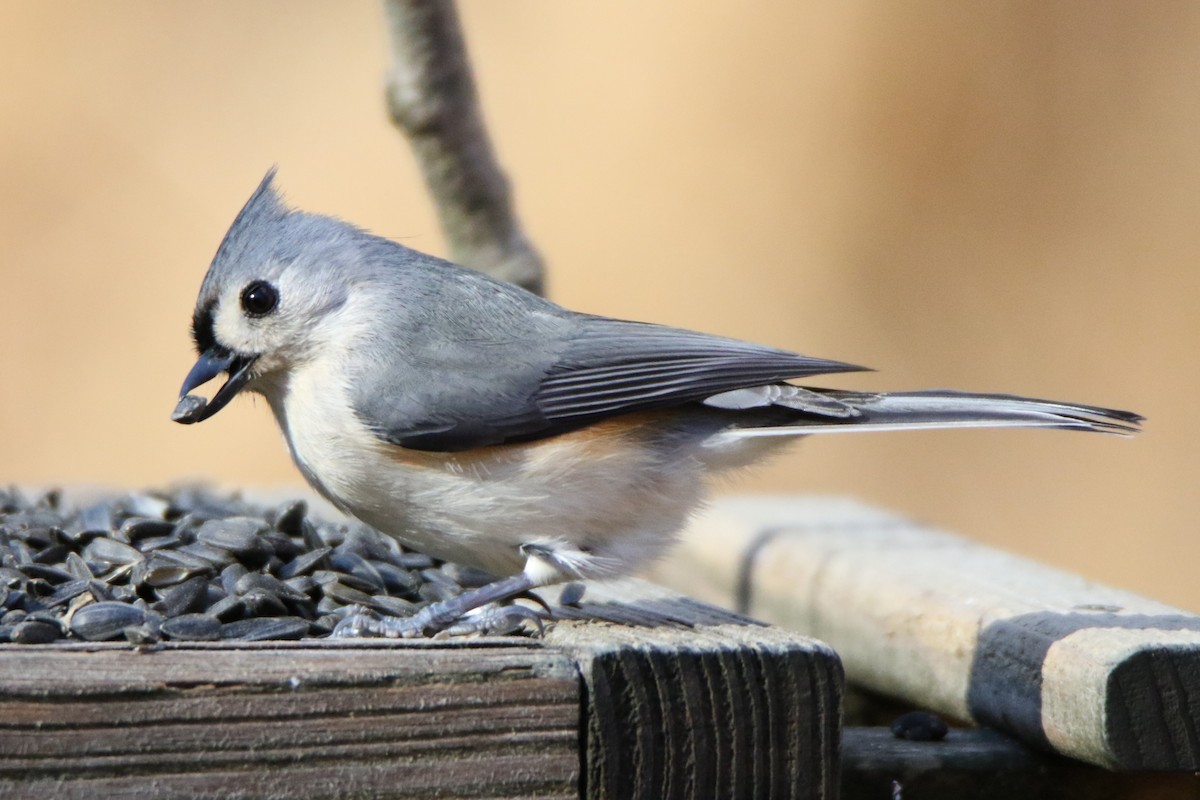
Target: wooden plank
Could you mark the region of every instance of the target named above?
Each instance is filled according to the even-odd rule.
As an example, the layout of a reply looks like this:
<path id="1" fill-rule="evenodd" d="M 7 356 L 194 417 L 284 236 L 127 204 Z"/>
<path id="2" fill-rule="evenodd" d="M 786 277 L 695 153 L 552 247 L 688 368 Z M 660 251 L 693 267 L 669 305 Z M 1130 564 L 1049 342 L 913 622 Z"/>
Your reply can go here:
<path id="1" fill-rule="evenodd" d="M 575 654 L 586 684 L 588 753 L 586 781 L 589 798 L 822 798 L 835 796 L 841 713 L 842 674 L 839 659 L 827 646 L 637 581 L 618 581 L 589 587 L 585 615 L 619 620 L 624 612 L 660 620 L 644 627 L 600 621 L 558 626 L 547 636 L 547 642 Z"/>
<path id="2" fill-rule="evenodd" d="M 57 797 L 340 796 L 576 796 L 579 774 L 578 734 L 580 693 L 575 664 L 560 654 L 529 646 L 462 648 L 389 643 L 389 647 L 273 646 L 165 646 L 146 653 L 115 645 L 6 647 L 0 655 L 0 796 L 19 796 L 45 792 Z"/>
<path id="3" fill-rule="evenodd" d="M 141 650 L 118 644 L 0 645 L 0 796 L 157 798 L 174 797 L 760 797 L 824 798 L 836 793 L 836 753 L 840 715 L 840 667 L 835 655 L 820 644 L 631 580 L 593 590 L 582 608 L 567 609 L 543 640 L 501 637 L 460 640 L 169 644 Z"/>
<path id="4" fill-rule="evenodd" d="M 1010 800 L 1015 797 L 1024 800 L 1193 800 L 1200 795 L 1200 777 L 1194 774 L 1125 772 L 1118 773 L 1032 749 L 996 731 L 988 729 L 955 729 L 941 742 L 914 742 L 895 738 L 887 728 L 848 727 L 843 737 L 841 800 L 867 800 L 917 798 L 924 800 Z"/>
<path id="5" fill-rule="evenodd" d="M 741 605 L 749 614 L 830 642 L 844 660 L 849 680 L 921 707 L 1003 729 L 1031 744 L 1114 769 L 1200 770 L 1200 618 L 1181 610 L 961 539 L 850 501 L 810 498 L 748 498 L 723 500 L 653 577 L 667 585 L 713 588 L 705 599 Z"/>

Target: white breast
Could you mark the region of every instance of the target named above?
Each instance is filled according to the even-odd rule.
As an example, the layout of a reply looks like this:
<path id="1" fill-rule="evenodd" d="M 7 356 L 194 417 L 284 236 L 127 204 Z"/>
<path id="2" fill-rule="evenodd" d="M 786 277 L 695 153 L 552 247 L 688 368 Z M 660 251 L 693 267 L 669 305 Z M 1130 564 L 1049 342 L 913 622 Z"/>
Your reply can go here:
<path id="1" fill-rule="evenodd" d="M 296 371 L 268 397 L 298 467 L 312 485 L 339 508 L 398 539 L 404 545 L 435 556 L 477 566 L 499 575 L 515 573 L 525 565 L 519 547 L 525 543 L 564 545 L 583 556 L 573 556 L 572 571 L 582 576 L 633 571 L 662 553 L 702 497 L 703 487 L 698 463 L 667 464 L 641 437 L 614 437 L 599 427 L 527 444 L 499 446 L 463 453 L 426 453 L 398 447 L 381 440 L 354 413 L 342 370 L 330 362 L 313 362 Z"/>

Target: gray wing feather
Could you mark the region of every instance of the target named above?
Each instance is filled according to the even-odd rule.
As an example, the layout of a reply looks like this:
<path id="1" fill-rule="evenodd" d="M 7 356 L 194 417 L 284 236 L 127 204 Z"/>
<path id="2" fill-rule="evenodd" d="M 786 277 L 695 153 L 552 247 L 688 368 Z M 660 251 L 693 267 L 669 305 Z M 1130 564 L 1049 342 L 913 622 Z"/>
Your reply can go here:
<path id="1" fill-rule="evenodd" d="M 509 442 L 531 440 L 563 433 L 615 415 L 698 402 L 729 391 L 811 375 L 862 369 L 840 362 L 811 358 L 736 340 L 667 327 L 563 312 L 556 325 L 518 332 L 510 326 L 472 325 L 471 336 L 458 338 L 452 363 L 438 362 L 442 343 L 429 342 L 430 352 L 408 353 L 408 369 L 423 373 L 410 376 L 403 402 L 394 394 L 372 398 L 370 390 L 360 392 L 359 413 L 386 441 L 419 450 L 456 451 Z M 502 348 L 488 345 L 503 340 Z"/>
<path id="2" fill-rule="evenodd" d="M 846 363 L 813 358 L 745 342 L 662 326 L 584 316 L 569 345 L 542 381 L 532 400 L 549 421 L 591 420 L 601 416 L 645 410 L 699 401 L 737 389 L 759 386 L 811 375 L 859 370 L 863 369 Z"/>

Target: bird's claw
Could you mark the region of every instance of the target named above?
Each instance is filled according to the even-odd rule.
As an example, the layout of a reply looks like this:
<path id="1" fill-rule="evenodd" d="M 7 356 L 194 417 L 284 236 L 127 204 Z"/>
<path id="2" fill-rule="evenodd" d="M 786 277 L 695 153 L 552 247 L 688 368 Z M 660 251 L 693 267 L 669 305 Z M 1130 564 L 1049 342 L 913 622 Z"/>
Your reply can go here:
<path id="1" fill-rule="evenodd" d="M 348 611 L 334 627 L 331 633 L 331 638 L 362 638 L 386 635 L 383 626 L 384 620 L 364 606 L 356 605 L 350 607 Z"/>
<path id="2" fill-rule="evenodd" d="M 553 611 L 548 602 L 537 593 L 531 589 L 514 596 L 512 600 L 521 599 L 528 600 L 541 608 L 543 612 L 542 616 L 547 617 L 552 616 Z"/>

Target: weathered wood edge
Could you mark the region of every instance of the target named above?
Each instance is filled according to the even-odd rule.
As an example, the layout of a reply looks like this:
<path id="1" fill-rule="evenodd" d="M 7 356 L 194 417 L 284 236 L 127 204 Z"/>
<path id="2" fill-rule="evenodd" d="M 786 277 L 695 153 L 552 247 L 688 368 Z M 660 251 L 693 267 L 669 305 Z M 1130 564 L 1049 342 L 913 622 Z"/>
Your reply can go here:
<path id="1" fill-rule="evenodd" d="M 594 798 L 738 797 L 836 798 L 843 677 L 839 657 L 823 643 L 749 620 L 640 581 L 599 583 L 589 588 L 592 615 L 602 606 L 628 608 L 635 596 L 638 613 L 653 613 L 669 621 L 666 626 L 649 628 L 600 621 L 556 628 L 546 638 L 576 656 L 582 670 L 587 694 L 587 796 Z M 711 624 L 688 624 L 689 617 Z"/>
<path id="2" fill-rule="evenodd" d="M 666 586 L 691 586 L 705 601 L 733 605 L 742 594 L 743 609 L 762 619 L 827 641 L 839 652 L 852 682 L 922 707 L 1004 729 L 1031 744 L 1113 769 L 1200 770 L 1200 618 L 1187 612 L 924 527 L 916 523 L 851 501 L 823 498 L 724 498 L 690 531 L 683 544 L 651 576 Z"/>
<path id="3" fill-rule="evenodd" d="M 637 627 L 605 621 L 568 620 L 555 624 L 543 641 L 515 638 L 405 642 L 383 641 L 166 644 L 140 650 L 119 644 L 71 644 L 0 647 L 0 795 L 75 797 L 306 797 L 379 796 L 633 797 L 712 796 L 831 797 L 836 793 L 841 678 L 838 659 L 825 646 L 632 581 L 596 591 L 587 601 L 610 618 L 637 617 L 659 627 Z"/>

